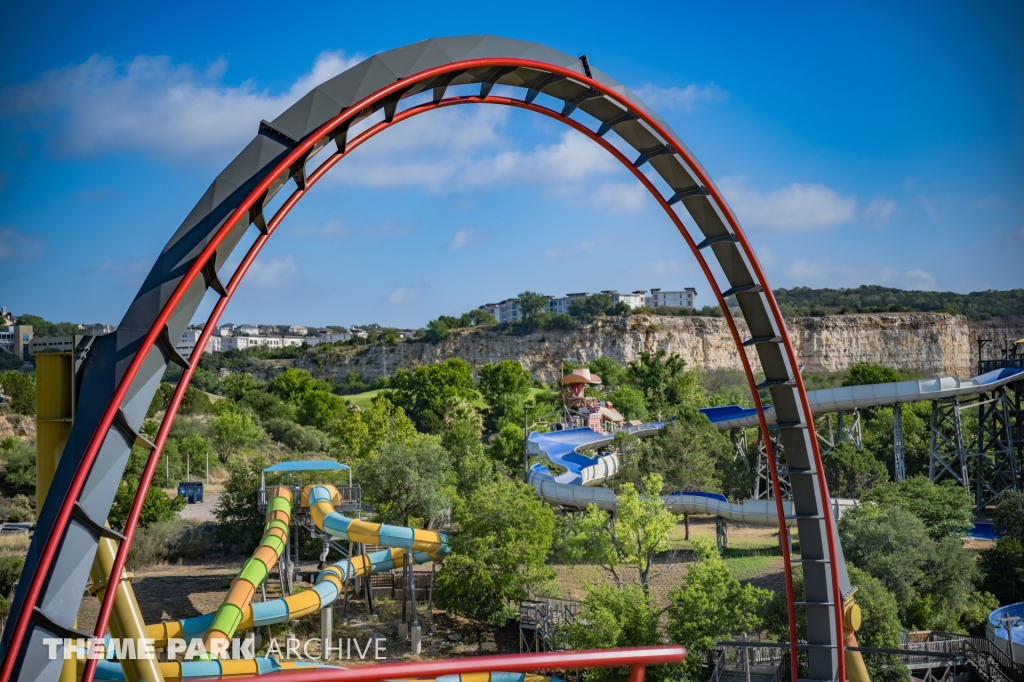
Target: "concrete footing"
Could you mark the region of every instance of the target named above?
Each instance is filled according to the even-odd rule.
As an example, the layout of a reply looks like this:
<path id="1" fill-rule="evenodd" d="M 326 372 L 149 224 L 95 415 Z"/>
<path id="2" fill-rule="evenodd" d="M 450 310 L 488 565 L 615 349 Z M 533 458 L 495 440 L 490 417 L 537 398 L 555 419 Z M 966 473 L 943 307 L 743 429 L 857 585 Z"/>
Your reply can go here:
<path id="1" fill-rule="evenodd" d="M 422 643 L 422 631 L 421 626 L 417 625 L 412 626 L 411 641 L 411 652 L 417 655 L 421 653 Z"/>

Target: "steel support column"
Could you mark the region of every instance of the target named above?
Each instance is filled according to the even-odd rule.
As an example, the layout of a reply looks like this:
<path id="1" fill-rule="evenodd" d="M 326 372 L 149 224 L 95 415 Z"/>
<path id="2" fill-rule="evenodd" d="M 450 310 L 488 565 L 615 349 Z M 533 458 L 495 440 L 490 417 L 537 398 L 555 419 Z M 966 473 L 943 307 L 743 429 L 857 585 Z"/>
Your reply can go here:
<path id="1" fill-rule="evenodd" d="M 893 407 L 893 434 L 894 456 L 894 481 L 900 482 L 906 479 L 905 455 L 905 447 L 902 417 L 902 404 L 896 403 Z"/>

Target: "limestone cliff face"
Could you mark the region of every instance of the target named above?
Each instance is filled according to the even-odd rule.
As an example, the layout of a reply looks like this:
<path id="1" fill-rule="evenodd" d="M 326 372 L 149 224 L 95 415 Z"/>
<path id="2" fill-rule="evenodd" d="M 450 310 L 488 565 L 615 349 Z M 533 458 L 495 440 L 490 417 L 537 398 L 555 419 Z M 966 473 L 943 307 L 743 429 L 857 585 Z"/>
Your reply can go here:
<path id="1" fill-rule="evenodd" d="M 535 378 L 550 382 L 557 378 L 562 358 L 586 363 L 604 354 L 625 365 L 643 353 L 663 350 L 683 356 L 688 366 L 709 369 L 742 369 L 728 326 L 723 318 L 636 316 L 625 318 L 603 318 L 590 325 L 567 331 L 545 331 L 523 336 L 477 330 L 455 333 L 442 344 L 404 343 L 391 347 L 372 346 L 364 349 L 347 349 L 320 367 L 306 366 L 319 376 L 341 377 L 354 370 L 367 380 L 392 375 L 396 369 L 438 362 L 458 356 L 475 368 L 506 359 L 517 359 Z M 786 323 L 798 357 L 806 372 L 839 372 L 858 362 L 866 361 L 903 369 L 913 369 L 929 375 L 952 375 L 965 378 L 976 374 L 978 338 L 992 338 L 1000 348 L 1003 340 L 1024 338 L 1024 319 L 970 323 L 962 315 L 912 314 L 871 314 L 792 319 Z M 741 340 L 749 337 L 744 322 L 738 323 Z M 755 352 L 747 350 L 755 370 L 759 368 Z"/>

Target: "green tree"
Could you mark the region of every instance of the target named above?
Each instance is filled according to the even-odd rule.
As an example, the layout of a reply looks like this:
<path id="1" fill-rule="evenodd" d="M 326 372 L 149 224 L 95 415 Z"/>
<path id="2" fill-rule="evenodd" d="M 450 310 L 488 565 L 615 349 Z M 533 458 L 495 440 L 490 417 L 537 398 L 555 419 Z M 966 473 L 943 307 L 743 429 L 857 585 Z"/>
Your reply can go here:
<path id="1" fill-rule="evenodd" d="M 222 393 L 229 398 L 237 402 L 242 400 L 248 394 L 263 388 L 262 382 L 258 382 L 253 375 L 243 372 L 239 372 L 228 375 L 221 381 L 220 386 Z"/>
<path id="2" fill-rule="evenodd" d="M 945 536 L 958 537 L 973 528 L 973 505 L 967 491 L 952 480 L 947 480 L 935 485 L 925 476 L 913 476 L 898 483 L 885 483 L 878 485 L 863 496 L 864 503 L 872 502 L 881 507 L 892 506 L 899 507 L 912 513 L 923 521 L 933 539 L 938 539 Z"/>
<path id="3" fill-rule="evenodd" d="M 218 373 L 211 371 L 200 366 L 195 369 L 191 380 L 190 385 L 204 392 L 218 394 L 222 392 L 221 381 Z"/>
<path id="4" fill-rule="evenodd" d="M 532 380 L 530 374 L 515 360 L 505 360 L 498 363 L 489 363 L 481 367 L 478 372 L 478 388 L 485 401 L 491 405 L 496 405 L 501 399 L 512 398 L 524 401 L 529 394 Z"/>
<path id="5" fill-rule="evenodd" d="M 854 386 L 875 384 L 901 381 L 903 377 L 894 369 L 869 362 L 861 362 L 853 365 L 848 369 L 842 383 L 843 386 Z"/>
<path id="6" fill-rule="evenodd" d="M 295 422 L 296 418 L 296 407 L 284 401 L 277 395 L 261 390 L 247 391 L 238 401 L 239 408 L 251 410 L 263 423 L 277 419 Z"/>
<path id="7" fill-rule="evenodd" d="M 926 526 L 918 517 L 901 507 L 888 506 L 871 513 L 848 514 L 840 521 L 839 534 L 847 561 L 874 576 L 895 596 L 899 606 L 901 623 L 910 628 L 956 630 L 963 628 L 962 617 L 971 613 L 976 571 L 972 554 L 963 548 L 959 540 L 948 536 L 933 541 Z"/>
<path id="8" fill-rule="evenodd" d="M 412 370 L 399 369 L 390 384 L 390 389 L 383 393 L 391 402 L 402 408 L 419 429 L 431 433 L 440 433 L 444 427 L 445 408 L 455 397 L 472 401 L 477 398 L 471 367 L 461 358 L 452 358 L 438 364 L 417 366 Z"/>
<path id="9" fill-rule="evenodd" d="M 518 304 L 521 316 L 525 320 L 530 320 L 536 316 L 544 312 L 548 301 L 548 296 L 530 291 L 524 291 L 518 295 Z"/>
<path id="10" fill-rule="evenodd" d="M 669 424 L 651 441 L 641 465 L 642 472 L 662 471 L 670 492 L 717 492 L 721 490 L 720 476 L 716 469 L 716 460 L 731 462 L 728 442 L 701 414 L 692 423 L 679 419 Z M 684 513 L 685 539 L 690 540 L 689 515 Z"/>
<path id="11" fill-rule="evenodd" d="M 643 497 L 632 483 L 623 484 L 618 498 L 619 502 L 615 518 L 592 503 L 583 517 L 575 520 L 565 528 L 559 547 L 560 558 L 571 563 L 596 563 L 606 570 L 620 587 L 624 584 L 618 570 L 623 564 L 637 568 L 641 588 L 648 595 L 654 556 L 668 548 L 667 534 L 675 526 L 675 517 L 665 509 L 664 501 L 660 498 L 663 482 L 659 474 L 651 474 L 643 479 L 644 493 Z"/>
<path id="12" fill-rule="evenodd" d="M 312 390 L 305 393 L 300 399 L 297 412 L 298 419 L 301 424 L 314 427 L 325 431 L 329 429 L 331 424 L 345 413 L 348 403 L 344 398 L 324 390 Z"/>
<path id="13" fill-rule="evenodd" d="M 980 583 L 981 589 L 993 594 L 1002 605 L 1024 602 L 1024 540 L 1012 537 L 999 538 L 995 546 L 981 552 L 979 559 L 979 570 L 983 577 Z"/>
<path id="14" fill-rule="evenodd" d="M 587 365 L 591 372 L 596 374 L 602 378 L 603 386 L 609 390 L 613 390 L 620 386 L 626 379 L 626 369 L 612 358 L 608 356 L 602 355 L 596 358 Z"/>
<path id="15" fill-rule="evenodd" d="M 183 510 L 187 503 L 184 497 L 169 497 L 163 490 L 156 486 L 150 486 L 145 496 L 138 523 L 138 527 L 145 528 L 157 522 L 165 522 L 175 520 L 177 512 Z M 114 501 L 107 519 L 113 529 L 123 531 L 124 527 L 138 488 L 138 480 L 122 481 L 116 492 Z"/>
<path id="16" fill-rule="evenodd" d="M 362 474 L 362 487 L 365 495 L 373 504 L 376 518 L 381 522 L 408 526 L 412 517 L 420 518 L 427 522 L 451 502 L 443 491 L 451 469 L 449 453 L 438 444 L 436 437 L 420 436 L 410 443 L 393 443 L 384 446 Z"/>
<path id="17" fill-rule="evenodd" d="M 458 534 L 450 538 L 451 552 L 437 576 L 437 600 L 448 610 L 478 622 L 495 626 L 503 625 L 516 615 L 517 603 L 527 599 L 529 587 L 536 587 L 553 578 L 553 572 L 545 562 L 551 547 L 555 516 L 550 507 L 537 498 L 532 486 L 495 477 L 492 482 L 477 489 L 468 499 L 455 506 L 455 519 L 462 528 Z"/>
<path id="18" fill-rule="evenodd" d="M 225 411 L 209 419 L 210 429 L 213 446 L 221 456 L 223 460 L 242 449 L 254 447 L 261 441 L 264 435 L 262 429 L 255 423 L 250 415 L 246 413 L 230 411 Z"/>
<path id="19" fill-rule="evenodd" d="M 338 459 L 355 465 L 358 472 L 359 467 L 373 459 L 383 446 L 393 443 L 410 443 L 418 436 L 415 427 L 402 408 L 394 405 L 384 395 L 378 395 L 374 399 L 369 409 L 364 412 L 347 412 L 331 426 L 330 450 Z"/>
<path id="20" fill-rule="evenodd" d="M 208 396 L 202 391 L 190 385 L 186 389 L 181 401 L 179 408 L 178 413 L 182 415 L 196 415 L 209 413 L 214 410 L 212 403 Z"/>
<path id="21" fill-rule="evenodd" d="M 302 400 L 306 393 L 316 390 L 323 390 L 330 392 L 330 385 L 326 382 L 315 379 L 305 370 L 291 367 L 269 381 L 268 387 L 270 391 L 285 401 L 297 407 L 301 405 Z"/>
<path id="22" fill-rule="evenodd" d="M 194 434 L 178 440 L 178 449 L 179 453 L 190 465 L 191 471 L 200 471 L 207 461 L 212 449 L 208 440 L 198 434 Z"/>
<path id="23" fill-rule="evenodd" d="M 494 468 L 481 442 L 479 425 L 475 420 L 463 418 L 453 421 L 441 436 L 441 445 L 450 453 L 455 480 L 456 492 L 461 499 L 467 499 L 480 487 L 493 478 Z"/>
<path id="24" fill-rule="evenodd" d="M 653 646 L 662 643 L 658 625 L 659 612 L 651 606 L 649 597 L 637 586 L 621 588 L 609 585 L 588 588 L 582 607 L 573 624 L 565 628 L 559 637 L 573 650 L 604 649 L 618 647 Z M 596 669 L 588 673 L 588 681 L 602 682 L 623 679 L 626 669 Z M 667 678 L 670 672 L 665 665 L 647 669 L 648 680 L 659 680 Z"/>
<path id="25" fill-rule="evenodd" d="M 1000 494 L 994 515 L 994 523 L 997 533 L 1006 537 L 1024 541 L 1024 492 L 1018 492 L 1007 490 Z"/>
<path id="26" fill-rule="evenodd" d="M 426 332 L 423 337 L 424 341 L 428 343 L 435 344 L 440 343 L 450 337 L 451 333 L 447 324 L 440 320 L 433 320 L 428 323 Z"/>
<path id="27" fill-rule="evenodd" d="M 488 418 L 488 427 L 496 430 L 496 425 L 512 420 L 521 420 L 523 403 L 529 398 L 532 380 L 531 375 L 515 360 L 505 360 L 495 364 L 489 363 L 480 368 L 478 372 L 478 388 L 484 399 L 491 408 Z"/>
<path id="28" fill-rule="evenodd" d="M 36 449 L 28 442 L 12 436 L 0 440 L 0 493 L 6 496 L 24 495 L 34 497 L 36 489 Z"/>
<path id="29" fill-rule="evenodd" d="M 503 468 L 509 475 L 516 477 L 522 470 L 525 444 L 525 440 L 522 428 L 513 424 L 505 424 L 497 435 L 492 438 L 487 452 L 489 457 Z"/>
<path id="30" fill-rule="evenodd" d="M 771 599 L 771 592 L 751 585 L 741 586 L 716 550 L 712 541 L 706 538 L 699 538 L 693 541 L 701 560 L 686 572 L 681 585 L 669 593 L 669 603 L 667 632 L 672 641 L 686 646 L 689 654 L 684 665 L 690 679 L 703 679 L 700 667 L 716 641 L 744 632 L 759 630 L 762 622 L 758 612 Z"/>
<path id="31" fill-rule="evenodd" d="M 621 386 L 610 393 L 608 397 L 615 408 L 628 420 L 640 420 L 646 422 L 650 419 L 646 400 L 642 391 L 632 386 Z"/>
<path id="32" fill-rule="evenodd" d="M 643 391 L 649 410 L 656 414 L 667 415 L 693 413 L 704 403 L 705 397 L 700 372 L 689 372 L 685 370 L 686 363 L 682 357 L 674 354 L 669 355 L 663 349 L 653 353 L 642 352 L 639 359 L 629 363 L 626 374 L 628 383 Z"/>
<path id="33" fill-rule="evenodd" d="M 300 425 L 285 419 L 272 419 L 265 423 L 265 428 L 269 436 L 275 441 L 284 445 L 293 451 L 303 453 L 323 451 L 327 440 L 323 433 L 314 427 Z"/>
<path id="34" fill-rule="evenodd" d="M 856 448 L 852 443 L 842 442 L 837 444 L 825 458 L 824 467 L 829 490 L 832 495 L 850 498 L 858 498 L 876 486 L 888 480 L 888 472 L 883 463 L 879 461 L 868 451 Z"/>
<path id="35" fill-rule="evenodd" d="M 0 557 L 0 599 L 4 599 L 10 595 L 15 582 L 19 580 L 24 564 L 24 558 L 19 556 Z"/>
<path id="36" fill-rule="evenodd" d="M 174 392 L 174 386 L 166 382 L 161 382 L 147 411 L 146 418 L 153 418 L 158 412 L 166 410 Z"/>
<path id="37" fill-rule="evenodd" d="M 0 371 L 0 387 L 6 396 L 8 405 L 16 413 L 24 415 L 34 415 L 36 406 L 36 395 L 35 382 L 30 375 L 14 370 Z"/>
<path id="38" fill-rule="evenodd" d="M 218 534 L 221 540 L 236 552 L 249 553 L 257 546 L 261 539 L 264 522 L 264 515 L 258 508 L 258 491 L 260 487 L 262 470 L 269 465 L 263 454 L 254 453 L 232 459 L 227 462 L 228 477 L 217 506 L 214 510 L 218 523 Z"/>

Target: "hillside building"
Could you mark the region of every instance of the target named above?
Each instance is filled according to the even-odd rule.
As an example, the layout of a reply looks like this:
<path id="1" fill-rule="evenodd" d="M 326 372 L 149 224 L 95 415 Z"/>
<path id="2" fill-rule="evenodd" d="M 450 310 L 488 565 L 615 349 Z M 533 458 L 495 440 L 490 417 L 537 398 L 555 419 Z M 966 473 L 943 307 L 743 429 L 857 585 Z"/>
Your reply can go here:
<path id="1" fill-rule="evenodd" d="M 695 308 L 696 289 L 692 288 L 687 288 L 682 291 L 663 291 L 660 289 L 655 288 L 650 290 L 650 294 L 645 297 L 645 306 L 655 309 L 659 307 L 684 308 Z"/>

